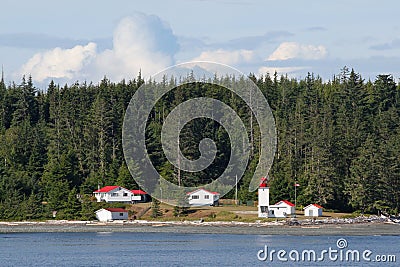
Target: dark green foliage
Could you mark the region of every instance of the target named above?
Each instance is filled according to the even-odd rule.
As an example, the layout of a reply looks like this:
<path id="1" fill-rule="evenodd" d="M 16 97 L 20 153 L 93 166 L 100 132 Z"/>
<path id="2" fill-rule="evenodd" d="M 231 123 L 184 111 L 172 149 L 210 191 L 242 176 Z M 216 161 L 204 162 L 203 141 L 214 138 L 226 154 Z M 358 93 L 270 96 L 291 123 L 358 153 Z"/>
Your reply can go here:
<path id="1" fill-rule="evenodd" d="M 187 216 L 187 215 L 189 211 L 189 202 L 188 197 L 185 191 L 183 190 L 179 190 L 176 194 L 177 203 L 175 204 L 178 204 L 174 206 L 173 212 L 173 216 L 178 217 L 182 217 Z"/>
<path id="2" fill-rule="evenodd" d="M 162 216 L 162 212 L 160 208 L 160 201 L 156 200 L 158 199 L 153 198 L 152 202 L 151 211 L 151 217 L 153 218 L 157 218 Z"/>
<path id="3" fill-rule="evenodd" d="M 267 98 L 273 110 L 277 128 L 278 144 L 273 166 L 269 174 L 271 189 L 271 203 L 283 199 L 294 201 L 294 182 L 298 181 L 301 186 L 297 188 L 297 204 L 304 205 L 314 202 L 335 210 L 357 210 L 365 212 L 400 212 L 400 93 L 399 86 L 391 75 L 380 75 L 373 81 L 366 82 L 354 71 L 345 67 L 330 81 L 324 83 L 320 77 L 310 74 L 300 81 L 275 74 L 261 77 L 250 76 Z M 91 193 L 99 186 L 116 184 L 132 189 L 139 188 L 128 169 L 123 156 L 122 145 L 122 126 L 125 110 L 132 96 L 143 82 L 140 74 L 137 79 L 128 82 L 112 83 L 106 77 L 97 85 L 82 83 L 60 86 L 51 81 L 45 93 L 34 88 L 31 77 L 23 78 L 20 84 L 0 82 L 0 220 L 29 220 L 51 218 L 53 211 L 57 211 L 57 218 L 94 220 L 94 211 L 100 206 L 91 199 Z M 198 173 L 180 171 L 168 161 L 163 153 L 160 136 L 164 120 L 178 104 L 195 97 L 210 97 L 220 100 L 235 110 L 245 124 L 251 144 L 251 156 L 247 169 L 238 186 L 238 198 L 243 202 L 257 199 L 257 194 L 247 189 L 258 161 L 260 144 L 260 130 L 254 115 L 240 98 L 223 87 L 201 83 L 191 83 L 184 87 L 180 86 L 169 92 L 155 105 L 148 119 L 146 135 L 146 144 L 150 158 L 161 175 L 171 182 L 185 186 L 203 185 L 219 177 L 227 165 L 231 154 L 229 136 L 223 127 L 210 119 L 200 118 L 186 124 L 180 134 L 180 144 L 183 155 L 192 160 L 199 158 L 198 142 L 204 138 L 215 140 L 218 149 L 216 159 L 210 167 Z M 140 162 L 129 162 L 135 177 L 143 180 Z M 174 85 L 176 80 L 167 78 L 159 86 Z M 183 216 L 188 209 L 176 207 L 176 216 Z M 226 197 L 234 198 L 234 189 Z"/>

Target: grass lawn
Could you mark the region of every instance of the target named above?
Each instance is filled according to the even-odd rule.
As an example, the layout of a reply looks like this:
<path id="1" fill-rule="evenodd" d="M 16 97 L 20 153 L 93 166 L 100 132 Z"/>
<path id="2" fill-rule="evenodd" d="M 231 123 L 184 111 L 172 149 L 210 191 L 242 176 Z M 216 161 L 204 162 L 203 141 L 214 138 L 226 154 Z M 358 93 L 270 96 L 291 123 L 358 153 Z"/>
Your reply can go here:
<path id="1" fill-rule="evenodd" d="M 196 207 L 191 207 L 188 212 L 188 215 L 183 217 L 177 217 L 173 216 L 174 207 L 163 203 L 160 205 L 160 209 L 164 215 L 155 219 L 151 217 L 151 208 L 147 212 L 140 216 L 140 219 L 149 220 L 160 220 L 164 221 L 181 220 L 193 220 L 193 221 L 202 219 L 205 221 L 233 221 L 254 222 L 258 220 L 265 221 L 273 221 L 277 220 L 276 218 L 262 219 L 258 218 L 257 207 L 253 206 L 246 206 L 242 205 L 238 206 L 234 205 L 227 205 L 215 207 L 210 206 Z M 133 205 L 128 209 L 132 211 L 132 214 L 140 214 L 145 210 L 151 207 L 151 203 L 139 203 Z M 319 219 L 330 218 L 336 218 L 351 217 L 352 213 L 343 213 L 325 212 L 324 210 L 323 216 Z M 303 210 L 296 210 L 296 216 L 299 220 L 310 218 L 304 216 Z M 283 220 L 279 218 L 278 220 Z"/>

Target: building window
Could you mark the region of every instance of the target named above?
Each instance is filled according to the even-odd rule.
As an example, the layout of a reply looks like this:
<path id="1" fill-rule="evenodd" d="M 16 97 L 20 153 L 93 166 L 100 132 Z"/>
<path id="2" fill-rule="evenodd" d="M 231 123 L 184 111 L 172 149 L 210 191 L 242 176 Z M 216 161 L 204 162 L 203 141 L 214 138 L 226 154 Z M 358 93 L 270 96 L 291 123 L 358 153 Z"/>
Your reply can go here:
<path id="1" fill-rule="evenodd" d="M 192 195 L 192 199 L 199 199 L 199 195 Z"/>
<path id="2" fill-rule="evenodd" d="M 261 206 L 260 208 L 262 213 L 264 213 L 268 211 L 268 207 L 266 206 Z"/>
<path id="3" fill-rule="evenodd" d="M 112 193 L 111 196 L 113 197 L 117 197 L 118 195 L 118 193 Z"/>
<path id="4" fill-rule="evenodd" d="M 274 210 L 270 210 L 271 215 L 274 215 Z"/>
<path id="5" fill-rule="evenodd" d="M 124 198 L 125 197 L 128 196 L 128 193 L 123 193 Z"/>
<path id="6" fill-rule="evenodd" d="M 204 195 L 204 199 L 209 199 L 209 195 Z"/>
<path id="7" fill-rule="evenodd" d="M 119 216 L 122 217 L 123 217 L 123 213 L 119 213 Z"/>

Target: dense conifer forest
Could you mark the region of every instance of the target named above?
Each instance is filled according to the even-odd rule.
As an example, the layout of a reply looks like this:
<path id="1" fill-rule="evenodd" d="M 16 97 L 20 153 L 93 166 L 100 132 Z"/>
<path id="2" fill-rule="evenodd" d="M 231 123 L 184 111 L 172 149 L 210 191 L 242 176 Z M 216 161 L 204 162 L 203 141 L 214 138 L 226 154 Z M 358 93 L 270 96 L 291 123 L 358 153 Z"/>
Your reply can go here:
<path id="1" fill-rule="evenodd" d="M 249 75 L 266 97 L 272 109 L 276 122 L 278 142 L 274 163 L 269 174 L 272 202 L 284 199 L 294 201 L 294 182 L 301 184 L 297 189 L 297 205 L 306 205 L 312 202 L 318 203 L 329 209 L 373 213 L 380 211 L 399 213 L 400 206 L 400 87 L 391 75 L 379 75 L 373 80 L 365 80 L 356 72 L 345 67 L 329 81 L 324 81 L 318 75 L 308 74 L 303 80 L 269 74 L 259 77 Z M 145 82 L 139 74 L 135 79 L 114 83 L 105 78 L 97 84 L 82 82 L 63 86 L 50 82 L 45 90 L 37 90 L 30 77 L 24 77 L 20 83 L 0 81 L 0 220 L 49 218 L 53 210 L 58 212 L 57 218 L 74 219 L 91 219 L 96 205 L 91 197 L 92 192 L 100 186 L 117 184 L 132 189 L 138 188 L 124 161 L 122 146 L 122 127 L 125 110 L 136 90 Z M 251 146 L 251 158 L 246 172 L 239 185 L 239 199 L 243 202 L 257 199 L 257 192 L 248 192 L 248 185 L 258 160 L 260 136 L 256 122 L 248 107 L 227 89 L 207 84 L 195 83 L 189 86 L 176 88 L 161 99 L 153 109 L 147 125 L 146 142 L 150 157 L 159 172 L 170 181 L 177 183 L 177 169 L 167 161 L 162 152 L 160 133 L 164 119 L 175 106 L 190 98 L 204 96 L 218 99 L 232 107 L 240 116 L 246 125 Z M 180 135 L 180 145 L 184 155 L 193 159 L 199 156 L 198 142 L 205 137 L 215 140 L 219 152 L 211 168 L 199 173 L 181 173 L 183 185 L 194 186 L 206 183 L 220 174 L 229 160 L 230 142 L 225 130 L 217 123 L 208 119 L 196 119 L 186 125 Z M 233 191 L 224 197 L 233 198 Z M 134 175 L 141 176 L 139 169 Z"/>

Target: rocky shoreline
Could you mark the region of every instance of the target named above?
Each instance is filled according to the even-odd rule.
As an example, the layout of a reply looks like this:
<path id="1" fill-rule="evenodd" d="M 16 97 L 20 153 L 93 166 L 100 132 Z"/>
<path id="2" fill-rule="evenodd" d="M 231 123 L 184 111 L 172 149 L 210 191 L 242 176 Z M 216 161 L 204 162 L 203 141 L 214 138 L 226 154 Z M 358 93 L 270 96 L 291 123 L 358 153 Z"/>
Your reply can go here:
<path id="1" fill-rule="evenodd" d="M 91 221 L 74 221 L 52 220 L 41 222 L 0 222 L 0 233 L 52 232 L 154 232 L 158 233 L 163 232 L 181 233 L 240 234 L 286 235 L 394 235 L 400 235 L 400 224 L 392 223 L 382 218 L 376 216 L 346 219 L 297 220 L 293 219 L 270 222 L 243 222 L 233 221 L 229 222 L 221 221 L 208 222 L 198 221 L 148 221 L 144 220 L 107 222 L 107 223 Z"/>

